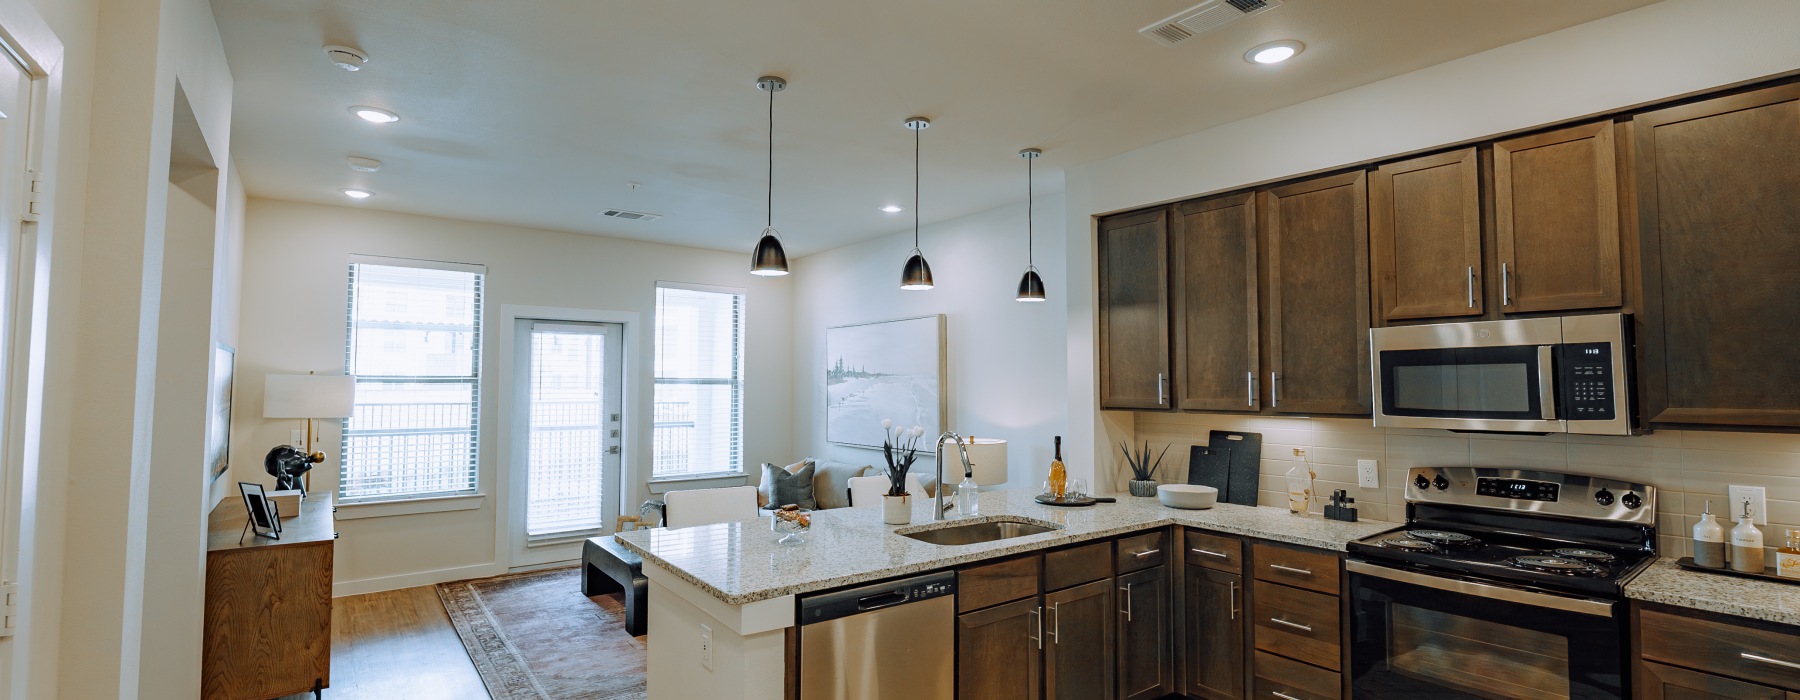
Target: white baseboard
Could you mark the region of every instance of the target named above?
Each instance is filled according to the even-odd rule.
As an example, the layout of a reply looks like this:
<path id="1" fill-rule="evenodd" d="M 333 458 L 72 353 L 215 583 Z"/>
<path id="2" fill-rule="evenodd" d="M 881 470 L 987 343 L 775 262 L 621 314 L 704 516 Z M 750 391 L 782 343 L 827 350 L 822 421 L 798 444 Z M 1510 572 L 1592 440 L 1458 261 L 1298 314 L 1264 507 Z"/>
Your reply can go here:
<path id="1" fill-rule="evenodd" d="M 347 581 L 334 581 L 333 586 L 333 597 L 339 597 L 430 585 L 467 579 L 497 576 L 508 572 L 508 567 L 498 563 L 488 563 L 477 565 Z"/>

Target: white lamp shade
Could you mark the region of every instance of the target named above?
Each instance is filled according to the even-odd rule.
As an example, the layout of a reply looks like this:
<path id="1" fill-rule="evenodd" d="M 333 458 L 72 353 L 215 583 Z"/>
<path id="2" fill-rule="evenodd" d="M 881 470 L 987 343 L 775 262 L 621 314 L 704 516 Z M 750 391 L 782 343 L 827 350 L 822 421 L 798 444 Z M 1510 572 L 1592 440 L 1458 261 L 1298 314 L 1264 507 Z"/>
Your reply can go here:
<path id="1" fill-rule="evenodd" d="M 266 374 L 263 414 L 265 418 L 350 418 L 353 409 L 355 392 L 355 377 L 347 375 L 300 375 Z"/>
<path id="2" fill-rule="evenodd" d="M 973 466 L 973 477 L 980 486 L 989 486 L 1006 482 L 1008 478 L 1007 453 L 1007 442 L 1001 439 L 981 438 L 968 438 L 965 443 L 969 460 Z M 959 460 L 947 453 L 946 458 L 951 460 L 950 464 L 955 465 Z"/>

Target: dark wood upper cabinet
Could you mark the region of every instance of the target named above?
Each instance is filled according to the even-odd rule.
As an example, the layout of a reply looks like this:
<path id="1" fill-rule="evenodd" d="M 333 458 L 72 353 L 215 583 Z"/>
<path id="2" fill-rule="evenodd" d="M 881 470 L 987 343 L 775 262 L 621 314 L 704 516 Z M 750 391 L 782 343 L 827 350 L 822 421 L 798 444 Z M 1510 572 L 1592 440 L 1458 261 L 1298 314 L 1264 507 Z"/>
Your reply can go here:
<path id="1" fill-rule="evenodd" d="M 1646 422 L 1668 424 L 1800 427 L 1800 361 L 1795 360 L 1800 343 L 1800 159 L 1800 84 L 1790 84 L 1643 113 L 1634 119 L 1643 306 L 1639 320 L 1640 400 Z"/>
<path id="2" fill-rule="evenodd" d="M 1481 220 L 1479 169 L 1475 147 L 1380 166 L 1371 174 L 1368 223 L 1371 233 L 1371 263 L 1375 279 L 1378 315 L 1384 321 L 1482 315 Z"/>
<path id="3" fill-rule="evenodd" d="M 1116 618 L 1118 693 L 1119 700 L 1157 700 L 1174 690 L 1171 600 L 1169 571 L 1164 565 L 1117 577 L 1116 582 L 1120 605 Z"/>
<path id="4" fill-rule="evenodd" d="M 1241 575 L 1220 571 L 1197 565 L 1188 565 L 1185 572 L 1185 645 L 1184 650 L 1186 691 L 1189 695 L 1214 700 L 1237 700 L 1244 697 L 1246 677 L 1246 649 L 1243 581 Z"/>
<path id="5" fill-rule="evenodd" d="M 1255 379 L 1259 364 L 1258 273 L 1255 196 L 1248 193 L 1179 204 L 1175 207 L 1171 231 L 1173 268 L 1175 379 L 1178 408 L 1186 410 L 1223 411 L 1256 411 L 1259 407 Z"/>
<path id="6" fill-rule="evenodd" d="M 1037 700 L 1041 697 L 1042 657 L 1039 618 L 1042 608 L 1036 595 L 1030 598 L 958 616 L 957 671 L 958 696 L 964 698 L 991 698 L 995 700 Z"/>
<path id="7" fill-rule="evenodd" d="M 1369 240 L 1366 173 L 1359 171 L 1293 183 L 1261 192 L 1260 206 L 1264 228 L 1266 299 L 1269 347 L 1267 353 L 1269 408 L 1278 413 L 1369 415 L 1370 411 L 1369 314 Z"/>
<path id="8" fill-rule="evenodd" d="M 1114 581 L 1109 578 L 1044 595 L 1044 623 L 1046 636 L 1044 653 L 1045 683 L 1044 696 L 1050 700 L 1111 700 L 1115 699 Z"/>
<path id="9" fill-rule="evenodd" d="M 1108 217 L 1100 220 L 1097 241 L 1098 269 L 1099 401 L 1102 408 L 1158 409 L 1171 407 L 1168 270 L 1168 226 L 1166 210 L 1159 210 Z"/>
<path id="10" fill-rule="evenodd" d="M 1504 312 L 1542 312 L 1617 307 L 1621 305 L 1621 282 L 1618 186 L 1613 123 L 1600 122 L 1499 142 L 1493 146 L 1495 205 L 1495 240 L 1501 276 L 1501 305 Z"/>

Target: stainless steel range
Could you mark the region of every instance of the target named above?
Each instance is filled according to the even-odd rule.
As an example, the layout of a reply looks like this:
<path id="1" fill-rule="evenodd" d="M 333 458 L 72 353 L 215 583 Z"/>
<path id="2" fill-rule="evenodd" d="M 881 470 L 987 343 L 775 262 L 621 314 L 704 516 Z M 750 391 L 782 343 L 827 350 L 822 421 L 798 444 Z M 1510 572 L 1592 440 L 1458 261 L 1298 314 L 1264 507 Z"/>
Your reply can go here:
<path id="1" fill-rule="evenodd" d="M 1656 492 L 1649 485 L 1561 473 L 1484 467 L 1412 468 L 1406 488 L 1407 526 L 1348 544 L 1352 619 L 1352 684 L 1355 698 L 1621 698 L 1627 692 L 1626 629 L 1622 585 L 1654 559 Z"/>

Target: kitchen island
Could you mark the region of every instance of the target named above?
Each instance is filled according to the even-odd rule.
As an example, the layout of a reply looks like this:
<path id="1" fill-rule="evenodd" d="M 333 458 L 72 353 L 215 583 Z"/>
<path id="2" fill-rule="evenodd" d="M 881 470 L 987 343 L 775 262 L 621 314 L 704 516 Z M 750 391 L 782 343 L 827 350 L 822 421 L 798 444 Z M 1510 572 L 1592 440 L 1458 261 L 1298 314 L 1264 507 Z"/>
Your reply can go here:
<path id="1" fill-rule="evenodd" d="M 1286 509 L 1227 505 L 1196 511 L 1169 509 L 1152 499 L 1121 496 L 1118 503 L 1082 508 L 1055 508 L 1036 503 L 1030 491 L 995 491 L 982 494 L 981 515 L 942 522 L 931 521 L 932 500 L 915 502 L 912 526 L 885 526 L 877 510 L 847 509 L 817 512 L 804 545 L 779 546 L 767 520 L 621 533 L 617 540 L 644 558 L 643 570 L 649 581 L 649 700 L 705 697 L 771 700 L 786 697 L 793 628 L 797 620 L 796 596 L 1176 525 L 1325 550 L 1343 551 L 1347 542 L 1395 527 L 1394 523 L 1374 521 L 1347 523 L 1291 514 Z M 932 545 L 902 535 L 965 522 L 997 520 L 1033 522 L 1057 528 L 1049 532 L 967 545 Z"/>

